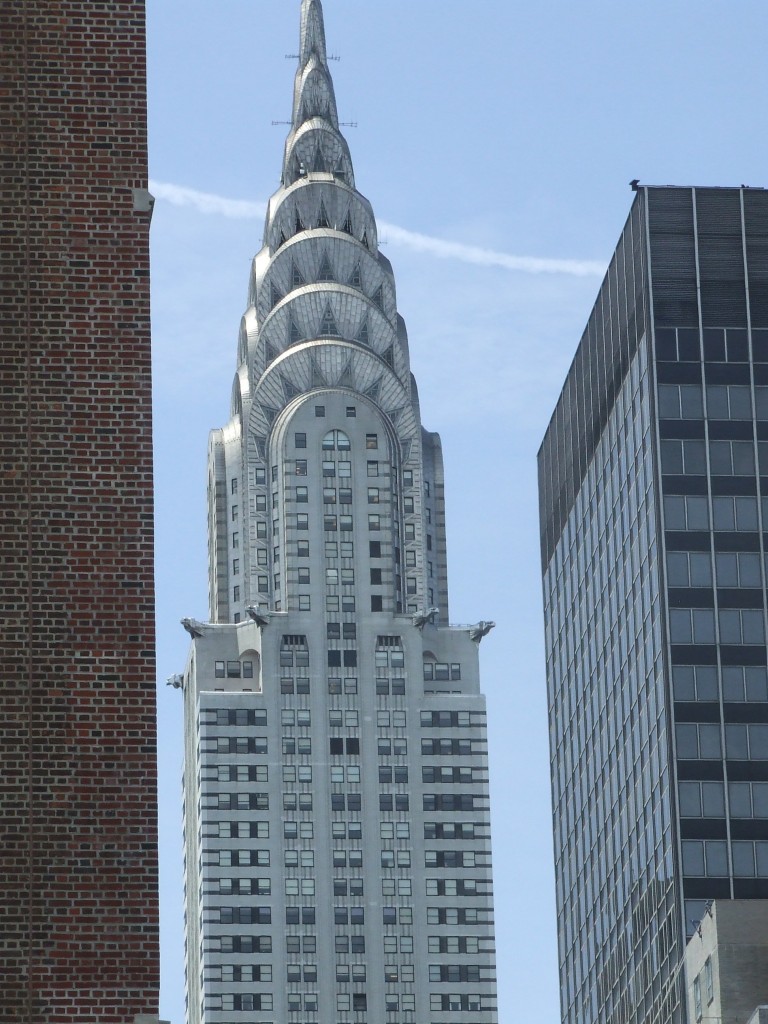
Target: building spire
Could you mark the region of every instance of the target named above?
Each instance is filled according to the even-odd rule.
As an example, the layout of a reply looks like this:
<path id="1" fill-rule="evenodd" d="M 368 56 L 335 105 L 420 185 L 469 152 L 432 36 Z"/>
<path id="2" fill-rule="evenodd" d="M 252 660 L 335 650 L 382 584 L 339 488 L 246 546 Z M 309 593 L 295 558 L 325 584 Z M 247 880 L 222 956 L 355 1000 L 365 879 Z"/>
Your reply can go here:
<path id="1" fill-rule="evenodd" d="M 295 79 L 292 126 L 294 132 L 301 128 L 302 124 L 313 118 L 319 118 L 328 122 L 337 132 L 339 127 L 334 89 L 328 66 L 322 6 L 320 0 L 302 0 L 299 65 Z"/>
<path id="2" fill-rule="evenodd" d="M 352 170 L 347 145 L 340 132 L 334 88 L 328 66 L 322 5 L 320 0 L 302 0 L 299 63 L 295 79 L 291 131 L 287 140 L 284 164 L 283 182 L 286 186 L 310 171 L 323 171 L 334 174 L 339 171 L 352 184 Z"/>
<path id="3" fill-rule="evenodd" d="M 323 14 L 321 0 L 302 0 L 301 17 L 300 65 L 303 69 L 314 54 L 325 65 L 327 61 L 326 47 Z"/>

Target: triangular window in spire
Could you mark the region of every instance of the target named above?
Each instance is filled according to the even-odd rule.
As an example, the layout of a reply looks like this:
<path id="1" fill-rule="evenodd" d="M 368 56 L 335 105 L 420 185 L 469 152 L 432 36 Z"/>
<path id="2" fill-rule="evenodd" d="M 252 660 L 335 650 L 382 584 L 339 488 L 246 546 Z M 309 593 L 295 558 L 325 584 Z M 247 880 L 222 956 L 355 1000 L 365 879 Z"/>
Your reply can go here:
<path id="1" fill-rule="evenodd" d="M 280 235 L 277 248 L 281 248 L 287 241 L 287 237 L 286 237 L 284 229 L 281 228 Z"/>
<path id="2" fill-rule="evenodd" d="M 306 283 L 304 278 L 295 261 L 292 261 L 292 287 L 295 288 L 303 286 Z"/>
<path id="3" fill-rule="evenodd" d="M 323 255 L 318 272 L 318 281 L 325 282 L 334 282 L 336 279 L 327 253 Z"/>
<path id="4" fill-rule="evenodd" d="M 291 316 L 289 326 L 289 344 L 294 344 L 300 342 L 302 340 L 302 334 L 295 320 Z"/>
<path id="5" fill-rule="evenodd" d="M 265 345 L 265 352 L 267 364 L 268 365 L 277 358 L 277 351 L 271 343 L 267 342 Z"/>
<path id="6" fill-rule="evenodd" d="M 357 336 L 357 341 L 362 344 L 366 345 L 370 345 L 369 336 L 369 329 L 367 316 L 365 317 L 359 329 Z"/>
<path id="7" fill-rule="evenodd" d="M 315 359 L 311 359 L 311 375 L 310 379 L 312 388 L 327 387 L 327 382 Z"/>
<path id="8" fill-rule="evenodd" d="M 312 168 L 312 172 L 327 172 L 327 166 L 320 144 L 318 143 L 315 153 Z"/>
<path id="9" fill-rule="evenodd" d="M 314 117 L 320 117 L 328 120 L 328 107 L 326 99 L 319 100 L 315 97 L 312 102 L 303 101 L 299 110 L 299 124 L 303 124 L 307 121 Z"/>
<path id="10" fill-rule="evenodd" d="M 331 226 L 323 201 L 321 199 L 317 226 L 320 228 L 330 228 Z"/>
<path id="11" fill-rule="evenodd" d="M 383 359 L 390 367 L 394 368 L 394 351 L 393 346 L 389 346 L 383 354 Z"/>
<path id="12" fill-rule="evenodd" d="M 329 306 L 327 306 L 320 325 L 320 336 L 337 337 L 341 336 L 329 304 Z"/>
<path id="13" fill-rule="evenodd" d="M 364 231 L 361 241 L 363 245 L 367 248 L 369 248 L 368 236 L 367 231 Z"/>
<path id="14" fill-rule="evenodd" d="M 271 284 L 270 308 L 274 308 L 284 297 L 282 293 L 276 286 L 273 281 Z"/>
<path id="15" fill-rule="evenodd" d="M 337 166 L 334 172 L 334 177 L 338 179 L 343 183 L 348 184 L 348 176 L 346 171 L 341 162 Z"/>
<path id="16" fill-rule="evenodd" d="M 299 233 L 304 231 L 304 225 L 302 222 L 300 214 L 297 208 L 295 215 L 295 233 Z"/>
<path id="17" fill-rule="evenodd" d="M 286 377 L 281 375 L 281 381 L 286 399 L 289 400 L 300 393 L 298 389 L 291 380 Z"/>
<path id="18" fill-rule="evenodd" d="M 362 287 L 362 276 L 359 262 L 355 267 L 350 278 L 349 283 L 351 287 L 360 288 Z"/>
<path id="19" fill-rule="evenodd" d="M 380 285 L 376 290 L 372 296 L 372 300 L 377 307 L 383 311 L 384 309 L 383 286 Z"/>
<path id="20" fill-rule="evenodd" d="M 351 210 L 348 210 L 343 224 L 342 231 L 354 237 L 354 232 L 352 222 L 351 214 Z"/>
<path id="21" fill-rule="evenodd" d="M 380 378 L 364 391 L 364 395 L 369 398 L 378 403 L 380 395 L 381 383 L 381 378 Z"/>

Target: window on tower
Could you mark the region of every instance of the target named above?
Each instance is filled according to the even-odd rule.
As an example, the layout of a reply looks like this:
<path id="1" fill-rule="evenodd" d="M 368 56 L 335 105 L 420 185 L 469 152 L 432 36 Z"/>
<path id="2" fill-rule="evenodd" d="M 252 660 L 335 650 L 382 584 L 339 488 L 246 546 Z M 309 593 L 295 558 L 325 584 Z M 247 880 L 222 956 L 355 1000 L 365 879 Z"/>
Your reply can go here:
<path id="1" fill-rule="evenodd" d="M 349 451 L 351 448 L 350 438 L 341 430 L 331 430 L 324 437 L 322 443 L 322 449 L 328 451 L 334 450 L 343 451 Z"/>

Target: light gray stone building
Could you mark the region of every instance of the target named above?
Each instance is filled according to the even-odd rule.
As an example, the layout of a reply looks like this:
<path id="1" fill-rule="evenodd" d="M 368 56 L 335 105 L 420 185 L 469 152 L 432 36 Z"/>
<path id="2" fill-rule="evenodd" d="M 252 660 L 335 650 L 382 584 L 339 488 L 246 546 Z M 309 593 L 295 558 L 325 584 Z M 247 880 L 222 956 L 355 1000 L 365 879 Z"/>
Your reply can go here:
<path id="1" fill-rule="evenodd" d="M 685 972 L 688 1014 L 688 1024 L 711 1021 L 715 1024 L 763 1024 L 768 1018 L 768 900 L 719 900 L 708 908 L 687 945 L 685 956 Z"/>
<path id="2" fill-rule="evenodd" d="M 496 1020 L 485 704 L 478 683 L 478 645 L 493 623 L 449 626 L 442 456 L 439 436 L 422 428 L 405 327 L 398 313 L 392 269 L 379 250 L 372 206 L 356 189 L 348 145 L 340 132 L 319 0 L 302 0 L 299 64 L 281 185 L 269 204 L 262 248 L 253 262 L 247 310 L 242 320 L 229 424 L 211 434 L 209 461 L 210 624 L 184 620 L 194 640 L 185 673 L 172 681 L 184 690 L 187 983 L 189 1024 L 334 1021 L 340 1024 L 493 1024 Z"/>

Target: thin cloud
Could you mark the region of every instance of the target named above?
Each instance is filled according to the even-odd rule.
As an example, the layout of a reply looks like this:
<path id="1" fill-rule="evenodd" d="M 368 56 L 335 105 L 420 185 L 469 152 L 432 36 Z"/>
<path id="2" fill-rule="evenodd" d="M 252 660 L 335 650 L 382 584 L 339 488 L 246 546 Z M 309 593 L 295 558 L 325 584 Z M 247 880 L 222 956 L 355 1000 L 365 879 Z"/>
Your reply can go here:
<path id="1" fill-rule="evenodd" d="M 562 259 L 553 259 L 515 255 L 420 234 L 380 220 L 379 227 L 387 242 L 444 259 L 452 259 L 475 265 L 499 267 L 510 271 L 532 274 L 562 274 L 580 277 L 603 277 L 606 266 L 598 261 Z M 200 213 L 236 219 L 260 219 L 266 215 L 267 203 L 231 199 L 173 184 L 150 181 L 150 189 L 156 197 L 177 206 L 194 208 Z"/>

